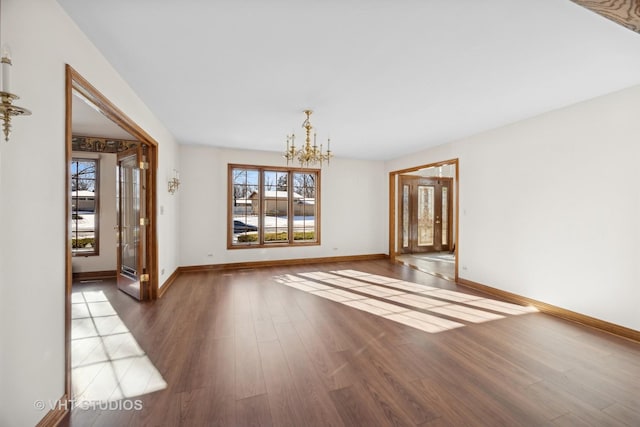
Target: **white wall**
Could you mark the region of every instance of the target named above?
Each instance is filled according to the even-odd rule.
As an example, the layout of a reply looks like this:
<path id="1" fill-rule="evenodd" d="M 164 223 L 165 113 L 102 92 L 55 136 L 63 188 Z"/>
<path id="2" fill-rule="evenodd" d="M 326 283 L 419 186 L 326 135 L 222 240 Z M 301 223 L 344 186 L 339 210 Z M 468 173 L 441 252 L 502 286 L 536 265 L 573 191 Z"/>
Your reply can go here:
<path id="1" fill-rule="evenodd" d="M 321 245 L 300 247 L 241 249 L 228 250 L 226 246 L 227 214 L 227 167 L 228 163 L 273 166 L 285 166 L 286 162 L 279 153 L 221 149 L 197 146 L 180 146 L 181 176 L 182 184 L 178 193 L 181 212 L 180 264 L 184 266 L 256 261 L 387 253 L 387 204 L 388 182 L 381 162 L 360 161 L 337 158 L 331 160 L 331 164 L 323 167 L 321 175 Z"/>
<path id="2" fill-rule="evenodd" d="M 162 181 L 164 172 L 176 165 L 176 144 L 172 136 L 152 114 L 54 0 L 3 0 L 2 5 L 1 39 L 11 47 L 13 60 L 12 87 L 21 98 L 19 104 L 32 110 L 33 116 L 14 118 L 11 139 L 7 144 L 0 140 L 0 339 L 2 346 L 0 356 L 0 426 L 23 426 L 36 424 L 47 412 L 34 409 L 34 400 L 55 401 L 64 393 L 65 221 L 65 111 L 65 63 L 69 63 L 111 101 L 160 143 L 158 201 L 172 214 L 159 216 L 159 262 L 169 275 L 177 266 L 176 248 L 178 244 L 175 208 L 176 199 L 170 198 Z"/>
<path id="3" fill-rule="evenodd" d="M 158 241 L 158 262 L 159 286 L 162 287 L 168 278 L 179 267 L 179 225 L 180 221 L 179 198 L 168 193 L 168 179 L 173 176 L 173 169 L 179 169 L 179 146 L 168 133 L 171 143 L 159 146 L 159 163 L 157 175 L 157 219 Z"/>
<path id="4" fill-rule="evenodd" d="M 74 273 L 98 271 L 115 271 L 117 267 L 117 237 L 114 228 L 117 224 L 116 207 L 116 172 L 117 158 L 116 154 L 104 153 L 72 152 L 73 157 L 90 158 L 99 158 L 99 184 L 98 188 L 99 220 L 99 256 L 77 256 L 72 258 L 72 269 Z"/>
<path id="5" fill-rule="evenodd" d="M 640 331 L 640 196 L 639 185 L 640 133 L 640 85 L 413 155 L 387 162 L 387 171 L 459 157 L 460 197 L 459 257 L 460 277 L 528 297 Z"/>

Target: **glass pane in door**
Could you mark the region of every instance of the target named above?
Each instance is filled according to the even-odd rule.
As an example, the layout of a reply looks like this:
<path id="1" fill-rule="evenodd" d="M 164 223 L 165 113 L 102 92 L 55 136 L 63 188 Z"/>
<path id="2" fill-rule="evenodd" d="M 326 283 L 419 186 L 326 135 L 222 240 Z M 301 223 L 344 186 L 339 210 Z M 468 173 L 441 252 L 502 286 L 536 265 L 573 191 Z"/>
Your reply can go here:
<path id="1" fill-rule="evenodd" d="M 140 179 L 140 170 L 137 166 L 137 157 L 134 155 L 123 159 L 120 163 L 119 174 L 120 183 L 119 188 L 120 194 L 119 194 L 121 234 L 120 238 L 121 264 L 121 273 L 136 278 L 138 271 L 138 246 L 140 237 L 140 187 L 139 183 Z"/>
<path id="2" fill-rule="evenodd" d="M 418 185 L 418 204 L 417 208 L 418 214 L 418 246 L 429 246 L 434 245 L 435 226 L 434 221 L 435 190 L 434 186 Z"/>
<path id="3" fill-rule="evenodd" d="M 409 226 L 410 222 L 409 217 L 409 196 L 410 194 L 409 189 L 409 185 L 403 185 L 402 206 L 402 247 L 405 248 L 409 246 Z"/>
<path id="4" fill-rule="evenodd" d="M 448 241 L 449 237 L 448 232 L 448 187 L 444 186 L 442 188 L 442 211 L 441 215 L 442 219 L 442 245 L 448 245 Z"/>

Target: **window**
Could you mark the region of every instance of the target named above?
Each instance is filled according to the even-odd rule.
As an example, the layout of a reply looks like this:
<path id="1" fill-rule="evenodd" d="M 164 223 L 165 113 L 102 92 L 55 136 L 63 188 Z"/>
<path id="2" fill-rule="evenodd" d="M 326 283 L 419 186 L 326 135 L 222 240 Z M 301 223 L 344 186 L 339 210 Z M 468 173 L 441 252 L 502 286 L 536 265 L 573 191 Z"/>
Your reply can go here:
<path id="1" fill-rule="evenodd" d="M 228 248 L 242 248 L 293 245 L 316 245 L 320 243 L 319 213 L 320 209 L 320 171 L 313 169 L 284 168 L 238 165 L 229 165 L 229 177 L 228 202 L 229 206 L 228 225 Z"/>
<path id="2" fill-rule="evenodd" d="M 72 158 L 71 173 L 71 194 L 72 208 L 71 212 L 72 254 L 78 256 L 98 255 L 98 228 L 99 222 L 98 199 L 98 173 L 99 159 Z"/>

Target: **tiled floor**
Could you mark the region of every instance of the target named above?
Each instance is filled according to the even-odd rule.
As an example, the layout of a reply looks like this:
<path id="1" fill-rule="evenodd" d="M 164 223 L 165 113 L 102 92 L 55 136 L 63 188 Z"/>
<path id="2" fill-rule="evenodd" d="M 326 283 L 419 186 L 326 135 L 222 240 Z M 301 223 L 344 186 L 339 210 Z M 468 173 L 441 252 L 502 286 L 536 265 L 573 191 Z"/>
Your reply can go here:
<path id="1" fill-rule="evenodd" d="M 83 291 L 80 286 L 72 291 L 71 359 L 72 369 L 72 386 L 73 398 L 77 401 L 101 401 L 116 400 L 148 393 L 165 388 L 167 384 L 137 342 L 102 291 Z"/>
<path id="2" fill-rule="evenodd" d="M 355 270 L 339 270 L 330 272 L 314 272 L 282 275 L 275 278 L 277 282 L 309 293 L 324 298 L 428 332 L 435 333 L 465 326 L 462 322 L 479 323 L 503 318 L 507 315 L 518 315 L 537 311 L 536 309 L 449 290 L 441 289 L 378 275 L 369 274 Z"/>

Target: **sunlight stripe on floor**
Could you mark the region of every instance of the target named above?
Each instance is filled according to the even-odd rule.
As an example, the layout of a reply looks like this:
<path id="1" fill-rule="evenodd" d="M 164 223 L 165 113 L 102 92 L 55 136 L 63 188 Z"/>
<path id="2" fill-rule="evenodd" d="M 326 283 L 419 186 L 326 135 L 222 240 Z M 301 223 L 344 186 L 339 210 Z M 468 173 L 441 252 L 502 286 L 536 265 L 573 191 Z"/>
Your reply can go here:
<path id="1" fill-rule="evenodd" d="M 394 290 L 379 286 L 373 285 L 366 286 L 355 288 L 353 290 L 371 295 L 385 298 L 391 296 L 404 294 L 405 292 L 397 290 Z"/>
<path id="2" fill-rule="evenodd" d="M 415 328 L 432 333 L 465 326 L 464 324 L 448 319 L 450 318 L 472 323 L 480 323 L 505 318 L 499 313 L 516 315 L 538 311 L 533 307 L 525 307 L 446 289 L 442 289 L 378 275 L 374 275 L 354 270 L 337 270 L 329 273 L 319 271 L 300 273 L 296 275 L 289 274 L 274 277 L 275 282 L 304 291 L 311 294 Z M 377 297 L 370 299 L 366 295 Z"/>
<path id="3" fill-rule="evenodd" d="M 505 302 L 488 299 L 481 299 L 468 302 L 465 303 L 471 305 L 478 307 L 500 312 L 502 313 L 516 315 L 526 313 L 536 312 L 539 311 L 535 308 L 530 306 L 522 306 Z"/>
<path id="4" fill-rule="evenodd" d="M 340 302 L 349 301 L 354 299 L 355 298 L 345 296 L 339 293 L 337 293 L 333 291 L 327 290 L 329 291 L 317 291 L 311 292 L 311 294 L 325 298 L 333 301 Z"/>
<path id="5" fill-rule="evenodd" d="M 439 289 L 434 291 L 425 291 L 420 293 L 425 295 L 443 299 L 456 302 L 464 302 L 482 299 L 482 297 L 471 295 L 453 291 Z"/>
<path id="6" fill-rule="evenodd" d="M 339 278 L 335 279 L 323 279 L 323 282 L 332 284 L 338 286 L 349 288 L 366 286 L 368 283 L 362 281 L 349 278 Z"/>
<path id="7" fill-rule="evenodd" d="M 423 296 L 411 294 L 405 294 L 403 295 L 398 295 L 389 297 L 388 299 L 396 302 L 410 306 L 416 308 L 425 309 L 437 306 L 447 305 L 450 304 L 449 302 L 433 299 Z"/>
<path id="8" fill-rule="evenodd" d="M 480 323 L 492 320 L 496 320 L 504 317 L 504 316 L 484 311 L 458 305 L 450 305 L 429 308 L 428 311 L 437 313 L 474 323 Z"/>
<path id="9" fill-rule="evenodd" d="M 436 316 L 432 316 L 421 313 L 413 312 L 412 311 L 400 313 L 383 316 L 387 319 L 415 328 L 422 330 L 426 332 L 435 333 L 465 326 L 463 324 L 443 319 Z"/>

